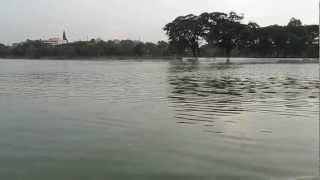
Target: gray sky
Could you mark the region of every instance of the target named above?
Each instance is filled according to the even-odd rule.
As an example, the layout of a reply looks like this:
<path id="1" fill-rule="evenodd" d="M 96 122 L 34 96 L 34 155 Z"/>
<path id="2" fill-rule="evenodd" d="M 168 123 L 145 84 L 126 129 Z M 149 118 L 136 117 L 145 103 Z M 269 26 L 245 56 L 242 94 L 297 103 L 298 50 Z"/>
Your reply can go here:
<path id="1" fill-rule="evenodd" d="M 318 7 L 317 0 L 0 0 L 0 16 L 1 20 L 0 33 L 0 42 L 7 44 L 27 39 L 45 39 L 50 37 L 61 36 L 63 30 L 67 30 L 67 36 L 72 40 L 86 40 L 87 38 L 118 39 L 130 39 L 157 42 L 155 41 L 167 39 L 162 29 L 165 24 L 178 16 L 192 13 L 197 14 L 204 12 L 222 11 L 225 12 L 234 11 L 245 14 L 245 22 L 250 21 L 256 22 L 262 26 L 274 24 L 286 25 L 291 17 L 295 17 L 301 19 L 304 24 L 314 24 L 318 22 Z"/>

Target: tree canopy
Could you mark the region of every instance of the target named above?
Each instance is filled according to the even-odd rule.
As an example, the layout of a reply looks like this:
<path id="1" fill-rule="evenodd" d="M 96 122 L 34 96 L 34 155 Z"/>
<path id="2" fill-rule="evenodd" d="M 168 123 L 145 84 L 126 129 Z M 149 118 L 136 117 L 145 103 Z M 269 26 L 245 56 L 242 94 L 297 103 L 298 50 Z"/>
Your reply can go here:
<path id="1" fill-rule="evenodd" d="M 199 54 L 199 42 L 203 36 L 203 27 L 201 23 L 201 18 L 192 14 L 189 14 L 189 15 L 177 17 L 173 22 L 167 24 L 164 28 L 164 29 L 169 37 L 170 43 L 180 49 L 182 51 L 177 51 L 179 52 L 184 51 L 187 47 L 191 49 L 193 56 L 198 56 Z"/>
<path id="2" fill-rule="evenodd" d="M 136 57 L 134 56 L 161 57 L 168 56 L 171 54 L 168 43 L 164 41 L 159 41 L 158 43 L 146 42 L 146 43 L 138 41 L 126 40 L 118 41 L 120 40 L 113 40 L 105 41 L 97 39 L 93 39 L 89 41 L 81 41 L 58 45 L 56 46 L 49 45 L 40 40 L 33 40 L 35 41 L 28 40 L 24 42 L 19 43 L 13 46 L 7 46 L 0 44 L 0 57 L 27 58 L 71 58 L 92 57 L 121 56 Z"/>
<path id="3" fill-rule="evenodd" d="M 186 51 L 191 50 L 193 56 L 198 57 L 200 51 L 204 57 L 212 54 L 206 53 L 212 49 L 221 49 L 222 54 L 216 51 L 212 55 L 217 56 L 218 55 L 231 56 L 232 51 L 237 51 L 239 56 L 276 57 L 314 57 L 318 56 L 317 49 L 318 26 L 316 25 L 304 26 L 300 20 L 295 18 L 291 18 L 287 26 L 272 25 L 265 27 L 260 27 L 257 23 L 251 22 L 247 24 L 241 23 L 245 16 L 232 12 L 228 13 L 218 12 L 209 13 L 205 12 L 198 16 L 194 15 L 181 16 L 166 25 L 164 29 L 169 38 L 169 44 L 176 44 L 175 48 L 179 49 L 179 54 L 185 54 Z"/>

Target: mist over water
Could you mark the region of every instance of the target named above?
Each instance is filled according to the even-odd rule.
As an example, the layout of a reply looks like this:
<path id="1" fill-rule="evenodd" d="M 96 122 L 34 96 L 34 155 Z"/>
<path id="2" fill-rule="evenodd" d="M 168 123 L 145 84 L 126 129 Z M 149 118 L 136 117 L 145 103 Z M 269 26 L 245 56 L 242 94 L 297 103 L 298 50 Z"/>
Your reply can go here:
<path id="1" fill-rule="evenodd" d="M 293 177 L 317 174 L 318 112 L 319 95 L 318 66 L 314 64 L 242 64 L 224 65 L 214 64 L 210 61 L 141 61 L 43 61 L 21 60 L 0 60 L 0 179 L 47 179 L 51 180 L 88 179 L 185 179 L 287 179 Z"/>

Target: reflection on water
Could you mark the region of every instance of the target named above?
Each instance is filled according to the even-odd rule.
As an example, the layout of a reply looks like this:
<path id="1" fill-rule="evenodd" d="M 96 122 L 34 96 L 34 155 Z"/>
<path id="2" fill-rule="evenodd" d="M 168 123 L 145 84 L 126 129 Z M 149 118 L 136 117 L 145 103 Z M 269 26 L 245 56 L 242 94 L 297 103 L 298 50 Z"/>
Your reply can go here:
<path id="1" fill-rule="evenodd" d="M 175 111 L 175 121 L 180 128 L 196 129 L 208 135 L 210 140 L 214 140 L 217 146 L 221 143 L 225 147 L 225 151 L 231 147 L 240 156 L 255 161 L 255 168 L 263 167 L 263 172 L 271 171 L 275 174 L 285 172 L 294 175 L 302 165 L 306 166 L 307 161 L 303 163 L 293 160 L 297 157 L 302 158 L 303 153 L 314 154 L 308 159 L 310 174 L 316 175 L 316 147 L 318 108 L 319 83 L 316 68 L 309 65 L 303 66 L 304 70 L 295 65 L 234 65 L 205 64 L 189 62 L 175 62 L 169 67 L 170 101 L 170 105 Z M 271 167 L 271 162 L 266 159 L 262 160 L 257 154 L 263 155 L 275 161 L 276 156 L 279 161 Z M 248 151 L 253 154 L 240 153 Z M 261 170 L 255 170 L 258 175 Z M 230 159 L 237 158 L 229 156 Z"/>
<path id="2" fill-rule="evenodd" d="M 185 62 L 151 61 L 136 62 L 132 61 L 48 61 L 0 60 L 0 179 L 49 180 L 65 180 L 74 179 L 81 180 L 94 179 L 98 180 L 111 179 L 117 180 L 128 179 L 140 180 L 149 179 L 166 179 L 170 180 L 183 179 L 225 180 L 234 179 L 286 179 L 299 176 L 314 175 L 317 171 L 317 144 L 318 94 L 319 90 L 318 68 L 311 64 L 292 65 L 288 64 L 241 64 L 225 65 L 213 64 L 209 61 L 189 61 Z"/>
<path id="3" fill-rule="evenodd" d="M 176 112 L 177 123 L 191 125 L 201 123 L 205 126 L 209 127 L 213 127 L 215 123 L 222 117 L 239 115 L 245 112 L 249 112 L 264 113 L 265 117 L 269 114 L 276 115 L 280 118 L 287 118 L 300 116 L 302 117 L 311 118 L 317 113 L 317 109 L 313 108 L 317 103 L 319 84 L 317 79 L 302 79 L 306 77 L 297 78 L 288 76 L 284 74 L 280 76 L 270 73 L 269 77 L 250 76 L 240 75 L 231 75 L 235 71 L 242 71 L 241 65 L 216 65 L 203 67 L 204 71 L 199 70 L 199 63 L 175 63 L 170 69 L 170 73 L 169 82 L 172 88 L 169 97 Z M 212 71 L 229 71 L 223 74 L 212 73 Z M 236 124 L 237 120 L 227 120 L 226 123 Z M 273 131 L 261 130 L 264 133 L 270 133 Z M 241 72 L 245 74 L 248 72 Z M 228 72 L 231 72 L 230 76 Z"/>

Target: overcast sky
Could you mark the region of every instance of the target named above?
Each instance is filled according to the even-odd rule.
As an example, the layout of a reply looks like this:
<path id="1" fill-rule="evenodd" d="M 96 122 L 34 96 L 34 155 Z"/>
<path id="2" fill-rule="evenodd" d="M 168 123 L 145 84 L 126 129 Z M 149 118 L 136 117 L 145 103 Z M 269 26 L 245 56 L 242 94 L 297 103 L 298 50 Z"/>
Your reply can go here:
<path id="1" fill-rule="evenodd" d="M 245 14 L 245 21 L 253 21 L 262 26 L 274 24 L 286 25 L 291 17 L 295 17 L 301 19 L 304 24 L 314 24 L 318 22 L 318 7 L 317 0 L 0 0 L 0 16 L 1 20 L 0 33 L 0 42 L 7 44 L 27 39 L 45 39 L 50 37 L 61 36 L 63 30 L 67 30 L 67 36 L 72 40 L 85 40 L 89 38 L 116 39 L 130 39 L 157 42 L 155 41 L 167 39 L 162 29 L 165 24 L 178 16 L 192 13 L 197 14 L 204 12 L 222 11 L 225 12 L 234 11 Z"/>

